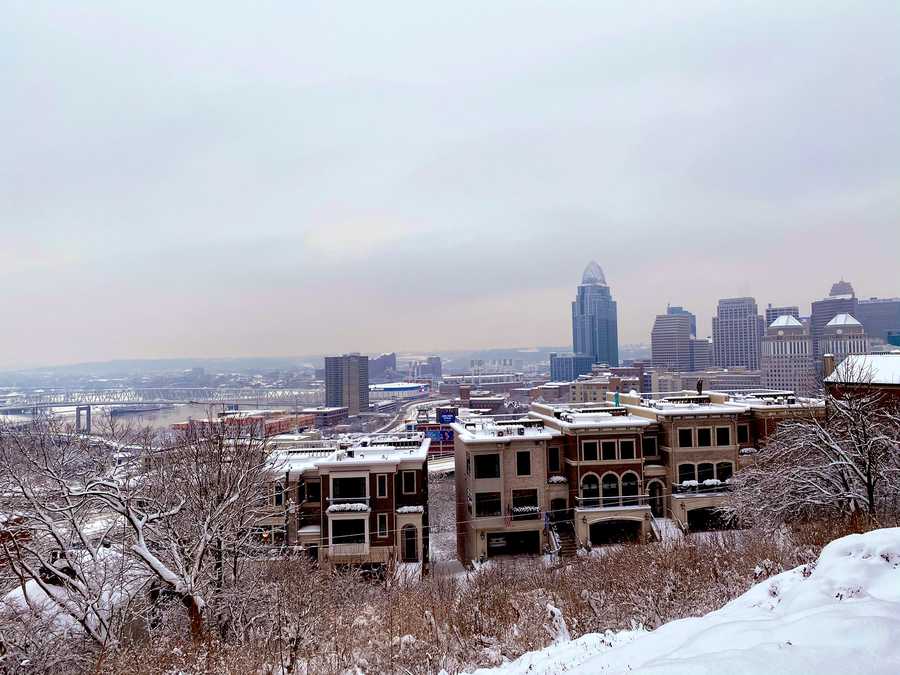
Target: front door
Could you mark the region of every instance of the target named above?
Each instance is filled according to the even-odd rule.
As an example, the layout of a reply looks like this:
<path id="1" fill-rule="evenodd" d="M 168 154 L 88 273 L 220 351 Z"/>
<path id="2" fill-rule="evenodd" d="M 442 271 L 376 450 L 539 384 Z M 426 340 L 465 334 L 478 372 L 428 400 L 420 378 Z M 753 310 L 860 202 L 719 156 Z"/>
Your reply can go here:
<path id="1" fill-rule="evenodd" d="M 656 517 L 663 517 L 662 484 L 658 481 L 652 481 L 649 486 L 649 500 L 652 514 Z"/>
<path id="2" fill-rule="evenodd" d="M 417 542 L 417 532 L 415 527 L 411 525 L 405 525 L 402 530 L 402 558 L 404 562 L 414 562 L 418 561 Z"/>

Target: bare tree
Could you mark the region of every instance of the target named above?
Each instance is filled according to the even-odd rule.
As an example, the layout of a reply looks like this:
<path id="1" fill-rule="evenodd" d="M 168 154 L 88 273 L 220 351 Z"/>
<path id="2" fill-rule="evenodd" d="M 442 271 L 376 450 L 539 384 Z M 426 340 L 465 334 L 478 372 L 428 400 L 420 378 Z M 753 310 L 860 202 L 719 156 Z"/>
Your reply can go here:
<path id="1" fill-rule="evenodd" d="M 725 509 L 729 514 L 748 522 L 775 523 L 807 518 L 846 517 L 862 517 L 877 523 L 881 517 L 896 510 L 900 479 L 900 418 L 896 402 L 874 387 L 866 385 L 867 373 L 857 373 L 856 386 L 841 391 L 837 396 L 827 395 L 824 418 L 811 417 L 783 424 L 754 458 L 753 463 L 738 472 L 732 480 L 733 489 Z"/>

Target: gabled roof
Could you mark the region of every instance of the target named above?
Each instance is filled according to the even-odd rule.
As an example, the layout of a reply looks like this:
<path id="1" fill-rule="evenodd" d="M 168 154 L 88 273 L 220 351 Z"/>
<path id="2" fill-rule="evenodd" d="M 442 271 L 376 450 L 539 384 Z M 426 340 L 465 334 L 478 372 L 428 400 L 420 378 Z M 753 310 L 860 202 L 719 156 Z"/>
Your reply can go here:
<path id="1" fill-rule="evenodd" d="M 802 323 L 794 317 L 790 315 L 781 315 L 770 324 L 769 328 L 798 327 L 802 327 Z"/>
<path id="2" fill-rule="evenodd" d="M 859 321 L 849 314 L 844 313 L 837 315 L 826 324 L 828 326 L 859 326 L 863 325 Z"/>

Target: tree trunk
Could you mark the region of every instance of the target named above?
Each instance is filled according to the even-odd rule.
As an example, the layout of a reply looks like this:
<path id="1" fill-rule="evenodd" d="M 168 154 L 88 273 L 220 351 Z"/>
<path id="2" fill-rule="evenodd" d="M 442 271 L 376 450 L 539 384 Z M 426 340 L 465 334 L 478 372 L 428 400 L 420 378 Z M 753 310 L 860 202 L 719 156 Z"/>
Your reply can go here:
<path id="1" fill-rule="evenodd" d="M 183 602 L 187 609 L 190 621 L 191 636 L 195 641 L 199 641 L 203 635 L 203 619 L 201 610 L 194 595 L 186 594 L 183 598 Z"/>

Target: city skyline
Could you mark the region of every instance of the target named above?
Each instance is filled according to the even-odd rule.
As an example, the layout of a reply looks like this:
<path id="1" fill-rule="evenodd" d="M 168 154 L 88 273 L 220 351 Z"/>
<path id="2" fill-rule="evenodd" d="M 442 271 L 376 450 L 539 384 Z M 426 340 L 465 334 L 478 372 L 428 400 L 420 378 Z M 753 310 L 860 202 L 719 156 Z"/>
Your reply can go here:
<path id="1" fill-rule="evenodd" d="M 109 10 L 21 3 L 6 11 L 0 60 L 17 65 L 2 72 L 8 133 L 2 158 L 0 277 L 0 367 L 141 357 L 230 356 L 550 345 L 569 343 L 571 292 L 587 259 L 601 262 L 619 303 L 619 343 L 646 342 L 653 319 L 669 301 L 697 314 L 699 336 L 707 336 L 717 298 L 753 295 L 760 306 L 802 304 L 823 296 L 834 277 L 851 279 L 860 297 L 896 295 L 893 252 L 900 246 L 900 134 L 900 67 L 893 30 L 900 22 L 897 3 L 867 3 L 864 13 L 829 4 L 756 3 L 739 7 L 662 6 L 654 8 L 497 2 L 480 5 L 378 7 L 307 6 L 234 8 L 198 3 L 174 11 L 154 5 L 121 3 Z M 441 330 L 422 330 L 425 316 L 442 315 Z M 530 312 L 513 311 L 526 298 Z"/>

